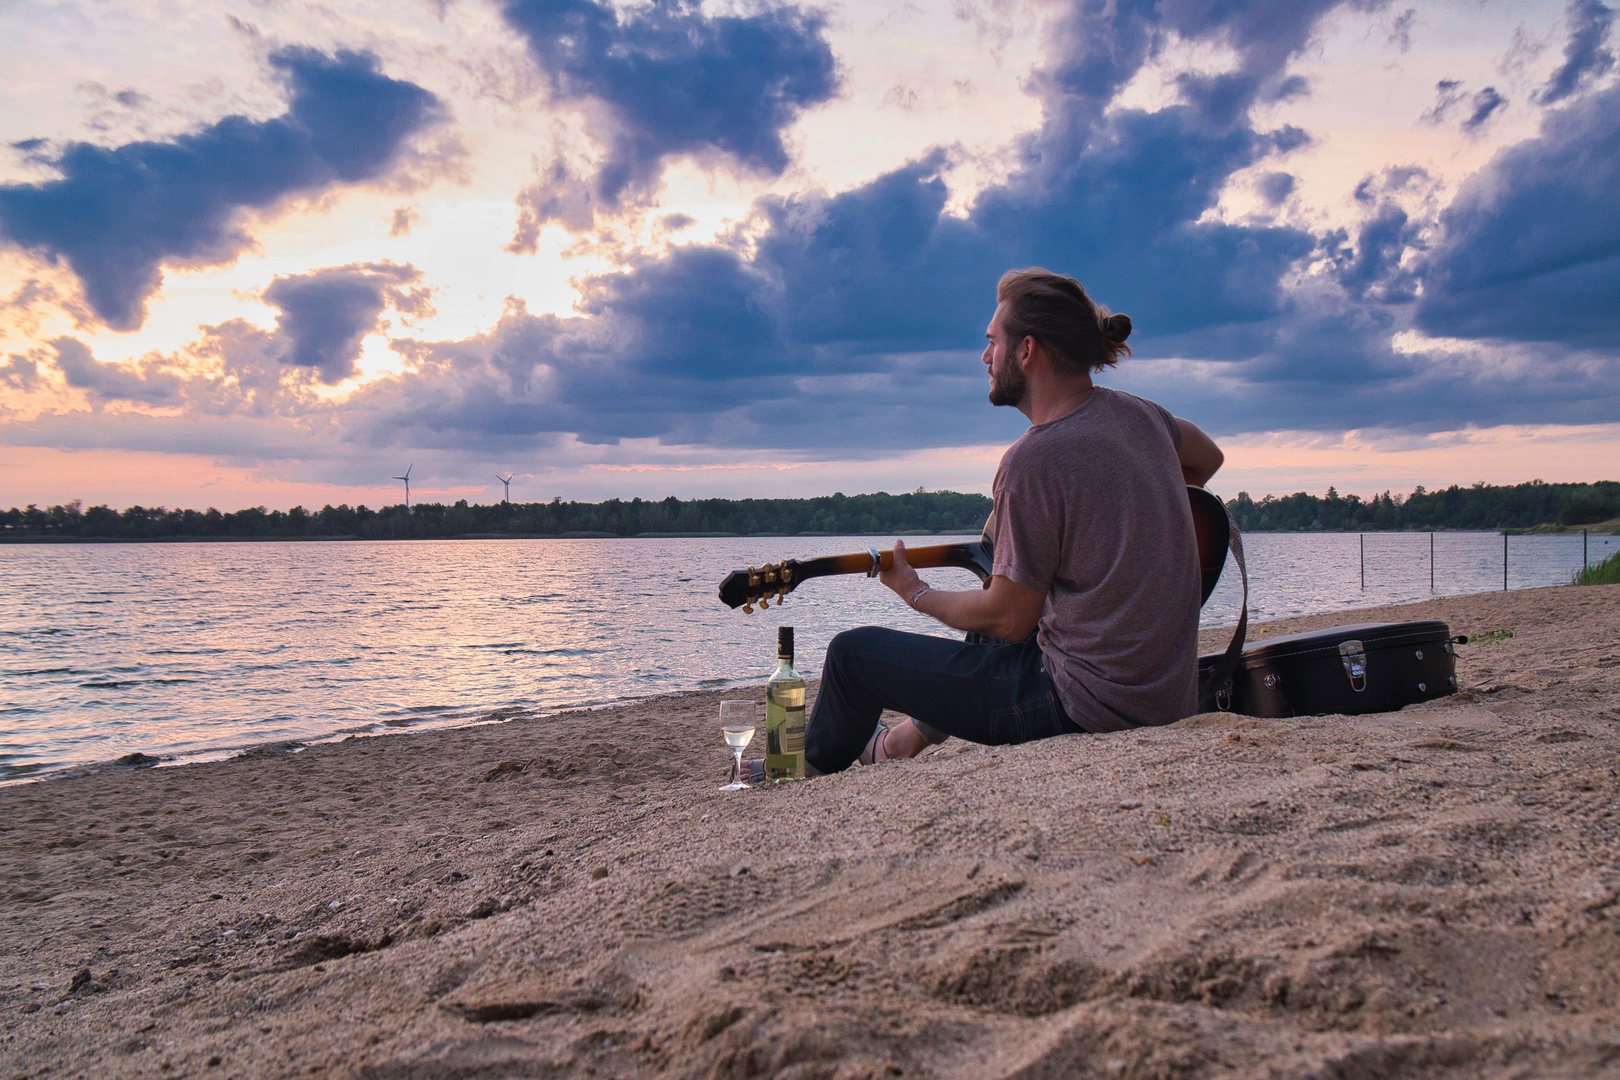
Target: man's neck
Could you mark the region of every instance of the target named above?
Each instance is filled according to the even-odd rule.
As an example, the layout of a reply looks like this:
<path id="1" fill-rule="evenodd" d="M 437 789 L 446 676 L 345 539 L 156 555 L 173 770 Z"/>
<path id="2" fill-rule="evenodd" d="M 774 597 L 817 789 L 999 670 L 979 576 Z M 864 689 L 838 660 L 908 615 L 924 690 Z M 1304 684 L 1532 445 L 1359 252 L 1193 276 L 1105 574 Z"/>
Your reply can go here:
<path id="1" fill-rule="evenodd" d="M 1048 423 L 1078 409 L 1092 396 L 1094 385 L 1089 375 L 1083 375 L 1079 377 L 1046 380 L 1032 379 L 1023 401 L 1019 404 L 1019 408 L 1033 425 Z"/>

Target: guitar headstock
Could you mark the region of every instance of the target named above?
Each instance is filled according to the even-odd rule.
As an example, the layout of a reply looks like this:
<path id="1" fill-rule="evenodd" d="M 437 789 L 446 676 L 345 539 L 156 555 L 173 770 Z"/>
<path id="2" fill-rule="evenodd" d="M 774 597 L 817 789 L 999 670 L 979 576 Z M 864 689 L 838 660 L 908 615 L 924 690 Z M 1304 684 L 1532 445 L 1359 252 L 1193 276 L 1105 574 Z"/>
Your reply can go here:
<path id="1" fill-rule="evenodd" d="M 746 613 L 752 613 L 756 601 L 762 609 L 768 608 L 773 598 L 780 606 L 786 595 L 799 583 L 798 562 L 792 559 L 729 573 L 721 583 L 718 591 L 719 599 L 733 609 L 741 606 Z"/>

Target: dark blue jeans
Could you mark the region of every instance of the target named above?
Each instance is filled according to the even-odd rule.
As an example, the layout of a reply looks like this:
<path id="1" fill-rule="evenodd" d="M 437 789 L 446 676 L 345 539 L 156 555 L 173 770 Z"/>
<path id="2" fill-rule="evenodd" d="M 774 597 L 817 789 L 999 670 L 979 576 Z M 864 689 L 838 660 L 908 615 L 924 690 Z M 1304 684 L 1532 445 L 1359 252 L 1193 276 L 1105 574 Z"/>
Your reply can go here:
<path id="1" fill-rule="evenodd" d="M 840 633 L 830 642 L 822 672 L 820 689 L 806 732 L 806 761 L 823 774 L 843 770 L 856 760 L 875 730 L 882 710 L 888 708 L 915 718 L 948 735 L 987 745 L 1015 744 L 1082 730 L 1069 719 L 1058 700 L 1034 636 L 1021 643 L 1000 642 L 973 635 L 966 642 L 869 626 Z"/>

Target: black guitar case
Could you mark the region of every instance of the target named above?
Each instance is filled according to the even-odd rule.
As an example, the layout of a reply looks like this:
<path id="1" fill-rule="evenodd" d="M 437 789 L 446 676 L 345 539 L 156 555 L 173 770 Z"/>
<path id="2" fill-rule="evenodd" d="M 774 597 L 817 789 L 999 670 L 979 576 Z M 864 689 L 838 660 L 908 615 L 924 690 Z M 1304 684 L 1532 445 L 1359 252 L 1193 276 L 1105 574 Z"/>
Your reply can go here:
<path id="1" fill-rule="evenodd" d="M 1216 707 L 1262 719 L 1327 714 L 1355 715 L 1399 710 L 1403 706 L 1455 693 L 1455 645 L 1466 640 L 1453 638 L 1445 622 L 1431 620 L 1399 623 L 1346 625 L 1281 637 L 1246 647 L 1228 685 L 1216 697 Z M 1199 658 L 1201 669 L 1216 662 L 1219 653 Z"/>
<path id="2" fill-rule="evenodd" d="M 1199 657 L 1199 711 L 1228 711 L 1263 718 L 1329 714 L 1355 715 L 1393 711 L 1405 706 L 1456 692 L 1455 645 L 1467 643 L 1464 637 L 1452 637 L 1446 623 L 1435 620 L 1385 624 L 1354 624 L 1280 637 L 1246 646 L 1248 581 L 1240 533 L 1229 517 L 1230 540 L 1228 547 L 1242 574 L 1243 607 L 1229 648 Z M 1213 584 L 1207 581 L 1204 594 L 1206 601 Z"/>

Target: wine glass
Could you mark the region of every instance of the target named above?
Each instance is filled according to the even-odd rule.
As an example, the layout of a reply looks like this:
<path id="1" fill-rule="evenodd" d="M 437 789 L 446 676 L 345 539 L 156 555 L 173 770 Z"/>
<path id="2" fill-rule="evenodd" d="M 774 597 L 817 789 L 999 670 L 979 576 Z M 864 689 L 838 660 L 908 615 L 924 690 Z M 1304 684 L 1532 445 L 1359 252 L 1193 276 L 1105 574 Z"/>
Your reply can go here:
<path id="1" fill-rule="evenodd" d="M 720 707 L 720 716 L 722 733 L 733 754 L 733 765 L 731 782 L 719 789 L 723 791 L 733 791 L 746 789 L 752 786 L 743 780 L 741 772 L 742 753 L 753 739 L 757 725 L 758 705 L 748 701 L 722 701 Z"/>

